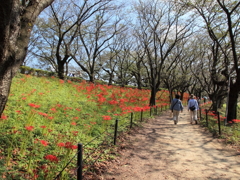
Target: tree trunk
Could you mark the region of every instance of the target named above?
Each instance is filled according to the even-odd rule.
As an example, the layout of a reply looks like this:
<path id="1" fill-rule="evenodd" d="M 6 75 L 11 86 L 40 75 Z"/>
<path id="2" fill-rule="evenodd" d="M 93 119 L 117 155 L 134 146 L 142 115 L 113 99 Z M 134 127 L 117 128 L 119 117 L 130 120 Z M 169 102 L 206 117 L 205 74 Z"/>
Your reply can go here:
<path id="1" fill-rule="evenodd" d="M 109 78 L 108 85 L 112 85 L 113 79 L 113 73 L 109 73 Z"/>
<path id="2" fill-rule="evenodd" d="M 92 83 L 94 83 L 94 75 L 92 74 L 89 75 L 90 80 L 88 80 Z"/>
<path id="3" fill-rule="evenodd" d="M 54 0 L 42 0 L 41 2 L 33 1 L 29 0 L 27 5 L 23 6 L 19 0 L 6 0 L 8 1 L 0 0 L 0 6 L 1 10 L 0 11 L 0 116 L 4 109 L 7 102 L 11 84 L 13 78 L 17 72 L 20 66 L 23 62 L 25 58 L 27 51 L 31 31 L 32 31 L 33 24 L 38 16 L 42 10 L 51 4 Z"/>
<path id="4" fill-rule="evenodd" d="M 5 71 L 5 73 L 0 75 L 0 112 L 2 115 L 2 111 L 3 112 L 7 102 L 10 89 L 12 81 L 12 77 L 13 78 L 16 71 L 15 72 L 11 69 L 9 67 L 9 69 Z"/>
<path id="5" fill-rule="evenodd" d="M 64 67 L 65 63 L 63 61 L 59 61 L 58 64 L 58 75 L 59 79 L 63 79 L 64 81 Z"/>
<path id="6" fill-rule="evenodd" d="M 155 88 L 152 88 L 151 91 L 150 103 L 148 104 L 151 106 L 155 106 L 156 104 L 156 92 Z"/>
<path id="7" fill-rule="evenodd" d="M 227 120 L 228 122 L 232 120 L 232 119 L 236 119 L 237 115 L 237 108 L 238 94 L 240 90 L 239 83 L 237 80 L 234 84 L 231 84 L 231 87 L 229 93 L 228 107 L 227 112 L 228 110 L 227 115 Z"/>
<path id="8" fill-rule="evenodd" d="M 151 88 L 152 86 L 151 90 L 151 94 L 150 101 L 149 105 L 151 106 L 155 106 L 156 104 L 156 89 L 157 89 L 156 85 L 155 78 L 153 78 L 152 84 Z"/>
<path id="9" fill-rule="evenodd" d="M 137 75 L 136 81 L 137 79 L 137 86 L 140 91 L 142 88 L 141 75 L 139 72 Z"/>
<path id="10" fill-rule="evenodd" d="M 180 94 L 181 97 L 180 98 L 181 101 L 183 101 L 183 97 L 185 92 L 183 91 L 181 91 Z"/>

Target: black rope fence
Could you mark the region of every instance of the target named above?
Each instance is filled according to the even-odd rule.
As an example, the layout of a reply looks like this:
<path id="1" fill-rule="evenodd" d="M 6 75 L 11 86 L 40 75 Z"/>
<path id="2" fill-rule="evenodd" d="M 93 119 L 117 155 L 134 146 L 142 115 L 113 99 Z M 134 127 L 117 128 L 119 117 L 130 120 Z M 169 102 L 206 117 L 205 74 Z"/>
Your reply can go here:
<path id="1" fill-rule="evenodd" d="M 209 122 L 210 124 L 209 119 L 210 114 L 209 116 L 210 111 L 211 113 L 212 113 L 214 118 L 218 120 L 216 121 L 218 125 L 218 134 L 221 135 L 222 133 L 221 128 L 222 124 L 224 127 L 224 122 L 221 123 L 220 112 L 216 111 L 218 112 L 212 112 L 211 111 L 207 109 L 201 110 L 203 109 L 199 108 L 199 112 L 200 120 L 201 121 L 204 123 L 205 123 L 206 127 L 209 127 Z M 205 113 L 205 119 L 203 116 Z M 202 121 L 205 120 L 205 122 Z"/>
<path id="2" fill-rule="evenodd" d="M 63 173 L 67 168 L 76 158 L 77 156 L 77 166 L 75 170 L 75 174 L 77 175 L 77 180 L 82 180 L 83 178 L 86 174 L 94 165 L 104 154 L 105 153 L 100 153 L 112 146 L 117 144 L 118 133 L 123 132 L 128 128 L 132 128 L 134 124 L 138 124 L 134 122 L 134 114 L 132 111 L 130 114 L 130 124 L 126 123 L 129 119 L 129 117 L 126 118 L 121 120 L 118 119 L 112 120 L 113 122 L 106 130 L 99 135 L 95 137 L 84 145 L 80 143 L 78 144 L 78 148 L 77 152 L 73 156 L 66 164 L 53 180 L 61 180 L 61 177 Z M 158 108 L 156 105 L 154 108 L 150 108 L 150 116 L 159 114 L 158 113 Z M 94 144 L 95 148 L 92 149 L 87 147 L 91 145 L 97 140 L 101 140 L 99 144 Z M 139 116 L 138 114 L 139 119 L 138 119 L 141 123 L 143 120 L 143 110 L 141 110 Z M 83 170 L 83 166 L 86 162 L 88 168 Z M 163 111 L 162 106 L 160 106 L 161 113 Z M 83 160 L 83 154 L 87 156 Z M 96 155 L 97 150 L 99 153 Z M 92 159 L 91 163 L 90 159 Z M 136 113 L 135 116 L 137 116 Z M 113 137 L 113 142 L 112 140 Z"/>

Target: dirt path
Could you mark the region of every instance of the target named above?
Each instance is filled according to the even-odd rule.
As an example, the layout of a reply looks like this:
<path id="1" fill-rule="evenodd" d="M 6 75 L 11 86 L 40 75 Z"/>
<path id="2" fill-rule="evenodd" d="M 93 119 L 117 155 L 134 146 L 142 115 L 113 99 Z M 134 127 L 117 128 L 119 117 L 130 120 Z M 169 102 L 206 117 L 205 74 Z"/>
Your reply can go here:
<path id="1" fill-rule="evenodd" d="M 200 180 L 219 179 L 223 180 L 228 179 L 235 180 L 240 180 L 240 154 L 236 152 L 236 151 L 225 146 L 216 139 L 212 138 L 212 135 L 198 125 L 191 125 L 189 122 L 189 116 L 186 108 L 180 115 L 180 119 L 178 125 L 174 125 L 173 122 L 166 113 L 156 118 L 153 122 L 144 124 L 144 128 L 130 139 L 132 144 L 129 148 L 125 149 L 121 157 L 109 168 L 108 172 L 103 175 L 103 180 L 144 180 L 181 179 Z"/>

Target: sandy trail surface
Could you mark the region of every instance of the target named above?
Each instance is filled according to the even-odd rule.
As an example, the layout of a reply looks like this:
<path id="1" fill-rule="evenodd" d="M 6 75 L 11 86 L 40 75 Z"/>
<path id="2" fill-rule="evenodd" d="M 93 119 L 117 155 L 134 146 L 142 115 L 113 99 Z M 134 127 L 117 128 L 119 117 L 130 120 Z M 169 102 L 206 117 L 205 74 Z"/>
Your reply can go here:
<path id="1" fill-rule="evenodd" d="M 153 120 L 143 125 L 144 127 L 139 130 L 137 134 L 130 136 L 130 146 L 126 148 L 120 157 L 108 168 L 108 172 L 103 174 L 102 178 L 106 180 L 159 180 L 166 179 L 203 180 L 216 179 L 223 180 L 228 179 L 235 180 L 240 180 L 240 153 L 235 149 L 230 148 L 222 143 L 217 139 L 213 138 L 211 134 L 199 125 L 190 125 L 189 115 L 186 109 L 180 115 L 179 123 L 175 126 L 167 111 Z"/>

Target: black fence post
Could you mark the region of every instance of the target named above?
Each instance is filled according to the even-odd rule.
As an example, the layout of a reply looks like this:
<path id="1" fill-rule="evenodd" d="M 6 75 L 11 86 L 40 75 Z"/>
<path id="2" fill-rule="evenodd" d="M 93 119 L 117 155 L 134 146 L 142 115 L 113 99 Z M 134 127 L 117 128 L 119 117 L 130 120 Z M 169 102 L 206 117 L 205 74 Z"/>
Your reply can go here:
<path id="1" fill-rule="evenodd" d="M 143 110 L 141 110 L 141 123 L 143 120 Z"/>
<path id="2" fill-rule="evenodd" d="M 155 111 L 155 115 L 158 115 L 158 106 L 156 106 Z"/>
<path id="3" fill-rule="evenodd" d="M 206 115 L 206 125 L 208 128 L 208 111 L 209 110 L 205 109 Z"/>
<path id="4" fill-rule="evenodd" d="M 217 112 L 218 122 L 219 131 L 219 135 L 221 135 L 221 130 L 220 117 L 219 112 Z"/>
<path id="5" fill-rule="evenodd" d="M 199 112 L 200 122 L 202 120 L 201 113 L 201 108 L 199 108 Z"/>
<path id="6" fill-rule="evenodd" d="M 82 170 L 83 164 L 82 163 L 83 155 L 82 148 L 82 144 L 79 143 L 78 145 L 78 149 L 77 162 L 77 180 L 82 180 Z"/>
<path id="7" fill-rule="evenodd" d="M 162 111 L 162 104 L 161 106 L 161 113 Z"/>
<path id="8" fill-rule="evenodd" d="M 117 118 L 115 122 L 115 126 L 114 139 L 114 145 L 116 145 L 117 134 L 118 128 L 118 120 Z"/>
<path id="9" fill-rule="evenodd" d="M 132 128 L 133 120 L 133 112 L 131 112 L 130 127 L 131 128 Z"/>
<path id="10" fill-rule="evenodd" d="M 150 107 L 150 117 L 152 114 L 152 107 Z"/>

